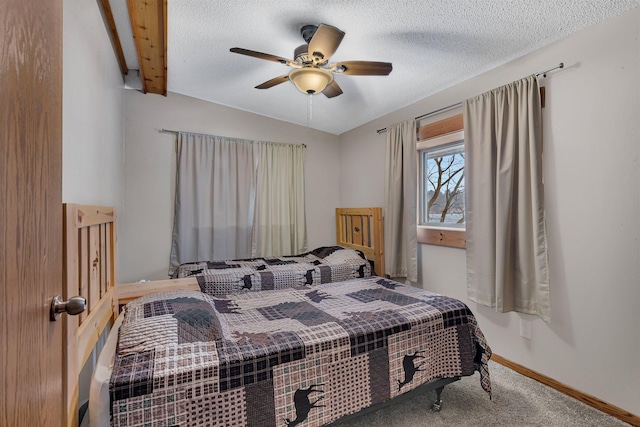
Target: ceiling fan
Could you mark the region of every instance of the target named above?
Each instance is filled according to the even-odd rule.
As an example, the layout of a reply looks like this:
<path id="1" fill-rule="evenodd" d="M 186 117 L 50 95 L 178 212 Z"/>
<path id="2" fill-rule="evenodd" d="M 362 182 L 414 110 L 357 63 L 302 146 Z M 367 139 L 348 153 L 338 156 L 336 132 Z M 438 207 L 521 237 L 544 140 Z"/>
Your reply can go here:
<path id="1" fill-rule="evenodd" d="M 355 75 L 388 75 L 392 70 L 392 64 L 387 62 L 357 61 L 345 61 L 334 63 L 329 63 L 329 58 L 334 54 L 344 37 L 345 33 L 337 28 L 326 24 L 317 25 L 306 25 L 301 28 L 301 34 L 306 43 L 296 48 L 294 52 L 294 60 L 236 47 L 230 49 L 231 52 L 271 61 L 279 62 L 293 68 L 289 73 L 269 80 L 257 86 L 256 89 L 267 89 L 290 80 L 302 93 L 313 94 L 322 93 L 330 99 L 343 93 L 339 85 L 334 79 L 334 74 Z"/>

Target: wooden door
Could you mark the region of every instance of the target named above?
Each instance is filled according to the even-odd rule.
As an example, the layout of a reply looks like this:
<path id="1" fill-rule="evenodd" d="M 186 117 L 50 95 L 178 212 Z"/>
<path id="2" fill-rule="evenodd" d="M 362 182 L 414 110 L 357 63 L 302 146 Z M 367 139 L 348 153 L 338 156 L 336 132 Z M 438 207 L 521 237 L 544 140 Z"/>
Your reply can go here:
<path id="1" fill-rule="evenodd" d="M 63 321 L 51 322 L 49 318 L 49 306 L 53 296 L 62 292 L 62 111 L 62 0 L 0 0 L 0 321 L 0 426 L 62 426 L 65 421 L 63 398 Z"/>

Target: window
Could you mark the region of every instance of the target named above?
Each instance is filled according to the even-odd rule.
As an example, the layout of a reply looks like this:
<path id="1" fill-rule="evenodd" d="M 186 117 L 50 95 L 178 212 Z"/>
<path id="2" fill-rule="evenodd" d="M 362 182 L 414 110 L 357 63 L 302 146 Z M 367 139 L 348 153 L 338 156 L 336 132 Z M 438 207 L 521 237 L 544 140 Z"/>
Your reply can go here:
<path id="1" fill-rule="evenodd" d="M 465 223 L 464 198 L 464 143 L 462 139 L 462 132 L 458 132 L 448 138 L 457 140 L 449 144 L 436 146 L 419 151 L 420 167 L 421 176 L 420 181 L 420 224 L 424 225 L 463 228 Z"/>
<path id="2" fill-rule="evenodd" d="M 436 130 L 428 134 L 422 126 L 419 131 L 419 135 L 429 135 L 417 143 L 419 167 L 418 187 L 419 191 L 418 210 L 418 241 L 424 243 L 463 248 L 466 246 L 465 233 L 464 133 L 462 129 L 462 116 L 458 116 L 428 125 Z M 457 129 L 452 130 L 450 126 L 443 126 L 442 122 L 448 122 L 454 119 L 458 122 Z"/>

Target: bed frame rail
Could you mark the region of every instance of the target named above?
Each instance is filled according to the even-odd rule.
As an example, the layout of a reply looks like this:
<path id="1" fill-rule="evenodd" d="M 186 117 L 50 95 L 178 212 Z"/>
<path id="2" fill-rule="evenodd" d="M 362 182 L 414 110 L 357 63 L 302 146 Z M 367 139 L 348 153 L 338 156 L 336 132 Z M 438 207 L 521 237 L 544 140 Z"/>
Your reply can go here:
<path id="1" fill-rule="evenodd" d="M 117 235 L 116 230 L 116 213 L 113 207 L 79 205 L 75 204 L 64 204 L 64 260 L 65 300 L 78 294 L 86 299 L 87 305 L 85 312 L 77 316 L 64 316 L 66 349 L 65 360 L 66 382 L 65 387 L 67 410 L 67 426 L 78 426 L 78 383 L 80 371 L 91 354 L 103 330 L 114 322 L 117 314 L 117 300 L 115 285 L 117 279 L 116 256 Z"/>
<path id="2" fill-rule="evenodd" d="M 384 256 L 383 223 L 382 208 L 378 207 L 372 207 L 370 208 L 336 208 L 336 241 L 338 245 L 353 248 L 362 251 L 368 259 L 374 262 L 374 267 L 376 275 L 384 277 Z"/>

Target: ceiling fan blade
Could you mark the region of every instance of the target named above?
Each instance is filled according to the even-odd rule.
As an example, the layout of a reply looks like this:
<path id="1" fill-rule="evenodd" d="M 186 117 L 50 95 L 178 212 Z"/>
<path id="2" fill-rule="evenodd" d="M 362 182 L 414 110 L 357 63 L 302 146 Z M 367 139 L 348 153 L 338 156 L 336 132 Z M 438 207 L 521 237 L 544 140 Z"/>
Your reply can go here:
<path id="1" fill-rule="evenodd" d="M 285 74 L 285 75 L 280 76 L 269 80 L 255 87 L 255 88 L 260 89 L 267 89 L 287 81 L 289 80 L 288 75 L 289 74 Z"/>
<path id="2" fill-rule="evenodd" d="M 309 43 L 308 53 L 317 60 L 317 63 L 324 63 L 334 54 L 341 42 L 345 34 L 344 32 L 335 27 L 324 24 L 320 24 Z"/>
<path id="3" fill-rule="evenodd" d="M 245 49 L 236 47 L 230 49 L 230 52 L 241 54 L 261 59 L 282 63 L 287 65 L 293 61 L 289 59 L 273 55 L 255 51 Z"/>
<path id="4" fill-rule="evenodd" d="M 392 70 L 392 64 L 387 62 L 356 61 L 344 61 L 335 64 L 331 64 L 331 68 L 345 68 L 340 74 L 351 75 L 388 75 Z"/>
<path id="5" fill-rule="evenodd" d="M 326 97 L 331 98 L 342 94 L 343 92 L 338 84 L 334 79 L 322 92 Z"/>

